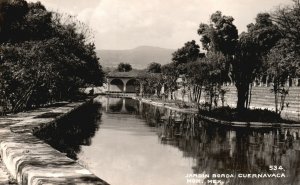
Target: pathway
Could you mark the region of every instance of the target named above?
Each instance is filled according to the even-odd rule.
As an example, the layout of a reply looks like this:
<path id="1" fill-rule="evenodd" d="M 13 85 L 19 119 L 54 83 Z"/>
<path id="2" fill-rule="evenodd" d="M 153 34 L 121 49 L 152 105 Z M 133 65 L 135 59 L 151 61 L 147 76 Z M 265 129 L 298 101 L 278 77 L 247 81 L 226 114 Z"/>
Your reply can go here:
<path id="1" fill-rule="evenodd" d="M 0 184 L 10 184 L 12 178 L 17 180 L 19 184 L 38 184 L 42 183 L 53 184 L 96 184 L 103 185 L 108 184 L 103 181 L 71 159 L 65 156 L 65 154 L 61 153 L 39 139 L 32 135 L 33 130 L 48 124 L 56 119 L 69 113 L 83 104 L 85 102 L 77 102 L 75 103 L 66 103 L 60 104 L 56 107 L 42 108 L 30 111 L 7 116 L 0 118 L 0 152 L 1 156 L 0 169 Z"/>

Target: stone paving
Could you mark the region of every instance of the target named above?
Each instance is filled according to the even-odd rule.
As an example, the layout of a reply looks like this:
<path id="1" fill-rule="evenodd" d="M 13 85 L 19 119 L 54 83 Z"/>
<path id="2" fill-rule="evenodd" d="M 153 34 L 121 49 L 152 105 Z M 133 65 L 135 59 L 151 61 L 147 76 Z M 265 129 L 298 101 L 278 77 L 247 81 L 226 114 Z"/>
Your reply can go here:
<path id="1" fill-rule="evenodd" d="M 64 104 L 59 107 L 54 107 L 42 108 L 31 111 L 6 116 L 0 118 L 0 152 L 1 156 L 0 167 L 0 184 L 15 184 L 15 179 L 20 184 L 90 184 L 106 185 L 107 183 L 94 175 L 89 171 L 71 159 L 70 159 L 41 140 L 32 135 L 32 131 L 50 123 L 56 119 L 67 114 L 82 105 L 85 102 L 83 102 Z"/>

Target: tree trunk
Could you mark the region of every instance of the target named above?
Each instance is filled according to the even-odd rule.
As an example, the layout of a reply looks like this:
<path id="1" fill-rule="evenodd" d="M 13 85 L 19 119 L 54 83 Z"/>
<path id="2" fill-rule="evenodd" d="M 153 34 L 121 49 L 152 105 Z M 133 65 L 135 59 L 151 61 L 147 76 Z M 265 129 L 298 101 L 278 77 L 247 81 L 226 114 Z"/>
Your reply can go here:
<path id="1" fill-rule="evenodd" d="M 238 112 L 243 112 L 246 108 L 246 103 L 248 96 L 249 88 L 249 84 L 242 84 L 240 85 L 236 85 L 237 91 L 237 99 L 238 97 L 237 103 L 237 107 L 236 107 Z"/>

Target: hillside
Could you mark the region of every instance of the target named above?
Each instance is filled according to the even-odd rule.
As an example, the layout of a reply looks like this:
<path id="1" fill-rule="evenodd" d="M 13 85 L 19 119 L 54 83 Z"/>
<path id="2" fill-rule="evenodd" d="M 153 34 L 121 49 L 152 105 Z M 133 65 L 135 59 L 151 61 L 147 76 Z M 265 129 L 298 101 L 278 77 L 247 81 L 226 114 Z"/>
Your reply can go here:
<path id="1" fill-rule="evenodd" d="M 164 64 L 171 62 L 172 54 L 175 50 L 156 47 L 148 46 L 141 46 L 136 48 L 127 50 L 99 50 L 98 49 L 97 54 L 100 59 L 100 62 L 103 67 L 116 67 L 118 64 L 122 62 L 129 63 L 134 67 L 132 68 L 141 69 L 146 68 L 151 62 L 155 62 L 159 63 Z"/>

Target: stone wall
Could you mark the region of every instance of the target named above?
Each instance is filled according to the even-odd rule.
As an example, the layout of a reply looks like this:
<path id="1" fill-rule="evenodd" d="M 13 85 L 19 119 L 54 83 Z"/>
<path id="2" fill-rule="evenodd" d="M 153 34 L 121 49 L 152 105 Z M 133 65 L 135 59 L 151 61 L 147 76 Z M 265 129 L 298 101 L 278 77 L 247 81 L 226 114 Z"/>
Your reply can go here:
<path id="1" fill-rule="evenodd" d="M 275 111 L 275 100 L 274 93 L 271 92 L 271 86 L 268 87 L 264 86 L 257 86 L 252 88 L 252 94 L 250 106 L 252 108 L 256 108 L 267 109 Z M 286 105 L 282 113 L 282 117 L 295 120 L 300 122 L 300 87 L 294 86 L 293 87 L 289 87 L 289 92 L 287 96 L 286 97 L 285 105 Z M 237 98 L 236 87 L 234 86 L 222 86 L 224 87 L 221 87 L 227 91 L 225 95 L 225 106 L 229 106 L 234 107 L 236 106 Z M 182 96 L 180 88 L 175 94 L 176 98 L 182 100 Z M 184 97 L 184 101 L 189 101 L 189 97 L 190 96 L 186 95 Z M 202 94 L 201 102 L 205 102 L 204 96 Z M 221 105 L 221 101 L 219 101 L 219 105 Z"/>

